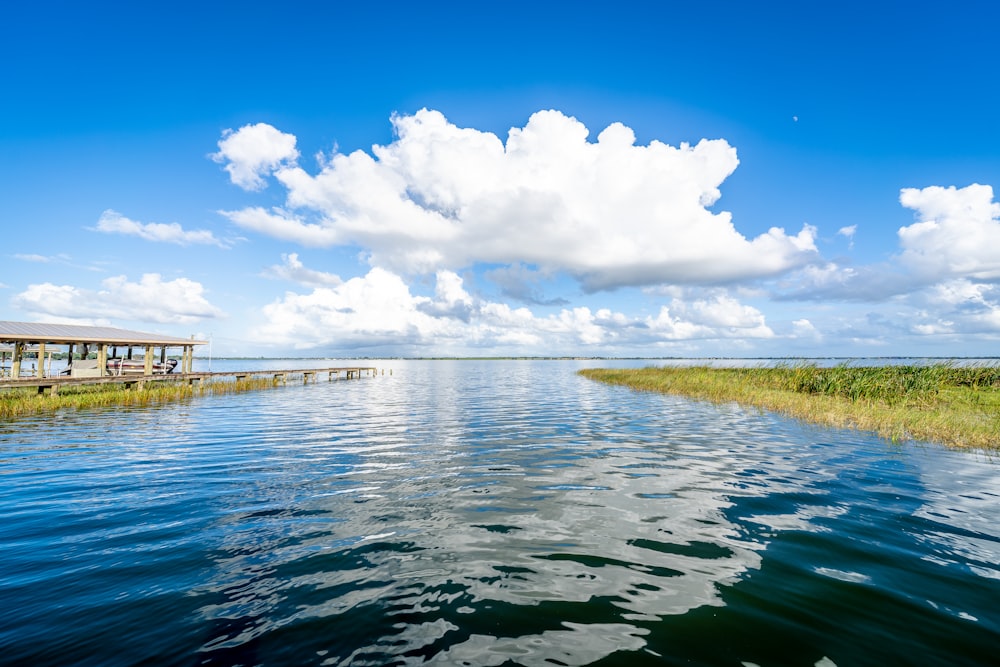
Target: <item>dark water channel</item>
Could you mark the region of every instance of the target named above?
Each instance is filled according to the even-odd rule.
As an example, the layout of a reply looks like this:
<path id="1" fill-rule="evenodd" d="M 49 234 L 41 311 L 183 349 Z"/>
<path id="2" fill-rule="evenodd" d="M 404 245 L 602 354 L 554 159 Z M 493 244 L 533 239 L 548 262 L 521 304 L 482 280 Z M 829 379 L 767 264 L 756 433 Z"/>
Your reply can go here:
<path id="1" fill-rule="evenodd" d="M 329 665 L 992 665 L 1000 661 L 1000 462 L 981 453 L 952 452 L 927 443 L 893 444 L 862 433 L 814 427 L 753 411 L 604 386 L 574 375 L 590 361 L 393 361 L 385 375 L 146 408 L 66 412 L 0 426 L 0 664 Z"/>

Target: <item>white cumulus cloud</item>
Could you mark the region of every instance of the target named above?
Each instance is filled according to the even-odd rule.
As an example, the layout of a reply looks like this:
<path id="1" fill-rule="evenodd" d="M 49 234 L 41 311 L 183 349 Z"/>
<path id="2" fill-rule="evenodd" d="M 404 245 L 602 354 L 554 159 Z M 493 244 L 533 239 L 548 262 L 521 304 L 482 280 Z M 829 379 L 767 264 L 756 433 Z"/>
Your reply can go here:
<path id="1" fill-rule="evenodd" d="M 652 350 L 692 340 L 727 340 L 775 337 L 759 311 L 722 295 L 688 304 L 678 299 L 654 316 L 635 317 L 603 308 L 593 311 L 589 307 L 562 308 L 558 313 L 539 318 L 527 308 L 517 308 L 469 295 L 460 276 L 447 270 L 437 272 L 434 296 L 415 295 L 400 276 L 384 269 L 372 268 L 366 276 L 353 278 L 333 287 L 318 287 L 308 294 L 289 292 L 263 309 L 266 322 L 253 332 L 253 338 L 300 350 L 334 345 L 343 348 L 380 348 L 412 353 L 431 348 L 435 354 L 467 354 L 478 349 L 504 350 L 514 354 L 540 347 L 563 354 L 647 347 Z"/>
<path id="2" fill-rule="evenodd" d="M 909 188 L 901 190 L 900 201 L 902 205 L 916 211 L 917 222 L 898 230 L 902 253 L 900 261 L 922 275 L 944 278 L 951 277 L 964 277 L 983 280 L 1000 280 L 1000 203 L 993 202 L 993 188 L 988 185 L 973 184 L 963 188 L 932 186 L 921 189 Z"/>
<path id="3" fill-rule="evenodd" d="M 900 204 L 915 211 L 916 223 L 898 229 L 900 251 L 884 263 L 859 266 L 841 265 L 831 262 L 812 264 L 789 275 L 787 280 L 778 283 L 779 292 L 788 289 L 781 297 L 792 299 L 840 299 L 858 301 L 879 301 L 919 294 L 938 285 L 958 280 L 989 283 L 1000 281 L 1000 204 L 993 201 L 993 187 L 986 185 L 973 184 L 963 188 L 932 186 L 921 189 L 905 188 L 900 191 Z M 838 231 L 852 239 L 856 226 L 852 225 Z"/>
<path id="4" fill-rule="evenodd" d="M 778 299 L 819 301 L 828 300 L 879 303 L 879 307 L 864 313 L 850 325 L 841 322 L 842 331 L 825 330 L 825 340 L 842 339 L 871 341 L 901 339 L 943 342 L 956 345 L 969 342 L 995 341 L 1000 334 L 1000 205 L 993 200 L 993 188 L 987 185 L 973 184 L 963 188 L 935 186 L 900 190 L 900 204 L 915 211 L 916 222 L 898 229 L 900 250 L 888 260 L 877 264 L 856 266 L 834 264 L 813 265 L 792 273 L 776 285 Z"/>
<path id="5" fill-rule="evenodd" d="M 109 209 L 102 213 L 94 230 L 105 233 L 116 233 L 136 236 L 149 241 L 173 243 L 180 245 L 200 244 L 215 245 L 221 247 L 227 247 L 208 230 L 186 230 L 178 223 L 143 223 L 132 220 L 113 210 Z"/>
<path id="6" fill-rule="evenodd" d="M 11 300 L 14 307 L 39 315 L 78 319 L 111 318 L 162 323 L 191 323 L 221 316 L 223 312 L 207 301 L 202 284 L 183 278 L 164 282 L 159 274 L 144 274 L 139 282 L 129 282 L 125 276 L 110 277 L 102 281 L 100 290 L 89 290 L 74 286 L 48 283 L 32 284 Z"/>
<path id="7" fill-rule="evenodd" d="M 588 291 L 664 283 L 721 283 L 777 275 L 815 259 L 814 229 L 806 225 L 794 236 L 777 227 L 749 240 L 736 229 L 729 213 L 708 211 L 720 197 L 719 187 L 738 165 L 736 150 L 723 140 L 703 140 L 694 145 L 671 146 L 658 141 L 636 146 L 633 130 L 619 123 L 611 124 L 591 143 L 588 129 L 578 121 L 557 111 L 535 112 L 523 128 L 511 128 L 505 142 L 492 133 L 454 126 L 441 113 L 424 109 L 411 116 L 393 116 L 396 141 L 370 150 L 329 156 L 315 175 L 296 165 L 295 138 L 264 124 L 247 126 L 225 136 L 216 155 L 240 186 L 259 189 L 269 173 L 288 190 L 284 208 L 268 210 L 253 207 L 225 213 L 234 223 L 259 232 L 308 245 L 356 244 L 368 251 L 370 264 L 393 272 L 430 274 L 477 264 L 520 265 L 574 276 Z"/>
<path id="8" fill-rule="evenodd" d="M 281 132 L 264 122 L 252 125 L 246 125 L 235 131 L 228 129 L 218 143 L 219 151 L 209 156 L 217 162 L 223 163 L 233 183 L 246 190 L 261 190 L 266 185 L 262 177 L 281 165 L 294 163 L 300 157 L 296 145 L 296 137 Z"/>

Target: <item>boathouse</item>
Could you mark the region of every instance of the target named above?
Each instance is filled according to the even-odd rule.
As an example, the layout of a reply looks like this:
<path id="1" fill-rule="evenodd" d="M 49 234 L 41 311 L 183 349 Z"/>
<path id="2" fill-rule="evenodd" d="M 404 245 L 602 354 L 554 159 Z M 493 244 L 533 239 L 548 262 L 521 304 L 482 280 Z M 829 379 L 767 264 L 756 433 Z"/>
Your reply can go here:
<path id="1" fill-rule="evenodd" d="M 127 360 L 144 376 L 166 371 L 168 354 L 179 355 L 179 372 L 191 373 L 195 346 L 207 344 L 203 341 L 108 327 L 0 321 L 0 366 L 3 376 L 13 379 L 27 377 L 45 378 L 51 369 L 51 352 L 58 351 L 68 353 L 67 369 L 72 377 L 102 377 L 112 374 L 108 367 L 117 361 L 119 369 L 124 368 Z M 25 361 L 33 356 L 35 360 L 33 369 L 28 369 Z M 96 359 L 90 359 L 91 352 L 96 354 Z"/>

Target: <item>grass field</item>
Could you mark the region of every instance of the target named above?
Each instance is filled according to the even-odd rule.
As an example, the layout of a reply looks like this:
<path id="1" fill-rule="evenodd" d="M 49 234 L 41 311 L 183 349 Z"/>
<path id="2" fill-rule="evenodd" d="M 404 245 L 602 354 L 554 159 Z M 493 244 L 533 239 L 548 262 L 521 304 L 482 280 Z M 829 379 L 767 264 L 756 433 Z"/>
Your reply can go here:
<path id="1" fill-rule="evenodd" d="M 674 367 L 631 369 L 589 369 L 580 371 L 581 375 L 599 381 L 647 391 L 656 391 L 716 402 L 732 402 L 780 413 L 819 424 L 871 431 L 893 440 L 915 439 L 932 441 L 955 447 L 1000 450 L 1000 366 L 964 366 L 945 364 L 870 367 L 845 365 L 826 367 L 805 364 L 754 368 Z"/>

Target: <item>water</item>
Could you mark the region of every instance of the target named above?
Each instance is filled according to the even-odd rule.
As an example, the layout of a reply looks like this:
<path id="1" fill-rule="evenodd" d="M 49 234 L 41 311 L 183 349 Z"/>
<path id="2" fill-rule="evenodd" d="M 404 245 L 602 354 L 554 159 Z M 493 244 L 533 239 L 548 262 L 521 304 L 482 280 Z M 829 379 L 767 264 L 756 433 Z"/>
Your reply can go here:
<path id="1" fill-rule="evenodd" d="M 385 375 L 142 408 L 66 412 L 0 426 L 0 664 L 331 665 L 987 665 L 1000 655 L 1000 463 L 984 454 L 952 452 L 926 443 L 893 444 L 862 433 L 814 427 L 752 411 L 611 387 L 581 379 L 574 371 L 595 361 L 394 361 L 377 363 Z"/>

